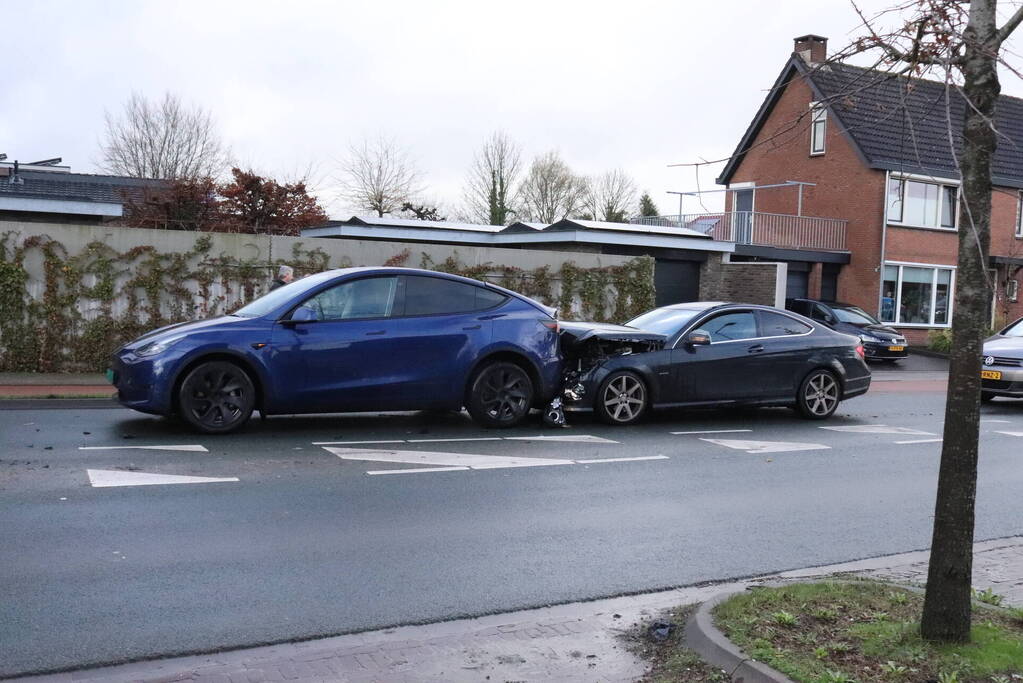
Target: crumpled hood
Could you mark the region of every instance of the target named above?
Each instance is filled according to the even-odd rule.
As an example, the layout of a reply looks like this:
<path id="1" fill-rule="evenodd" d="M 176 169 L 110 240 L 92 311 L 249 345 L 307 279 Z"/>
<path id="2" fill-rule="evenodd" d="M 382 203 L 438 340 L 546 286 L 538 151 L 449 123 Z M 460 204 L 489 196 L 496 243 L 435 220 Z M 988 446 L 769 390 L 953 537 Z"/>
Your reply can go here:
<path id="1" fill-rule="evenodd" d="M 574 322 L 559 321 L 559 326 L 562 342 L 570 347 L 595 338 L 609 341 L 632 342 L 659 342 L 663 345 L 666 340 L 666 335 L 661 334 L 621 325 L 593 322 Z"/>
<path id="2" fill-rule="evenodd" d="M 126 349 L 134 349 L 151 342 L 195 332 L 205 329 L 229 326 L 249 321 L 252 319 L 234 316 L 221 316 L 216 318 L 178 323 L 166 326 L 151 331 L 122 347 Z"/>
<path id="3" fill-rule="evenodd" d="M 1007 358 L 1012 358 L 1023 359 L 1023 338 L 1019 337 L 1009 337 L 996 335 L 985 340 L 983 347 L 983 352 L 985 356 L 989 355 Z"/>

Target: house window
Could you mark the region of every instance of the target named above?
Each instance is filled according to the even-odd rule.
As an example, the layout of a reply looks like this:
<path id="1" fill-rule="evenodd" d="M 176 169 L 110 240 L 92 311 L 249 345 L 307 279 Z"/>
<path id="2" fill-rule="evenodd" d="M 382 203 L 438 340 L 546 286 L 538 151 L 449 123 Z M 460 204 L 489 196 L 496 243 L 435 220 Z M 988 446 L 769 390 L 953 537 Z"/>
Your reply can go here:
<path id="1" fill-rule="evenodd" d="M 817 102 L 810 103 L 811 115 L 811 136 L 810 155 L 822 155 L 825 151 L 825 138 L 827 118 L 827 110 Z"/>
<path id="2" fill-rule="evenodd" d="M 953 278 L 953 268 L 907 265 L 885 265 L 882 288 L 881 320 L 895 324 L 943 327 L 950 325 Z"/>
<path id="3" fill-rule="evenodd" d="M 1016 238 L 1023 238 L 1023 191 L 1018 192 L 1017 212 L 1015 234 Z"/>
<path id="4" fill-rule="evenodd" d="M 958 188 L 954 185 L 950 185 L 899 178 L 890 178 L 888 188 L 888 222 L 912 226 L 949 229 L 955 229 Z"/>

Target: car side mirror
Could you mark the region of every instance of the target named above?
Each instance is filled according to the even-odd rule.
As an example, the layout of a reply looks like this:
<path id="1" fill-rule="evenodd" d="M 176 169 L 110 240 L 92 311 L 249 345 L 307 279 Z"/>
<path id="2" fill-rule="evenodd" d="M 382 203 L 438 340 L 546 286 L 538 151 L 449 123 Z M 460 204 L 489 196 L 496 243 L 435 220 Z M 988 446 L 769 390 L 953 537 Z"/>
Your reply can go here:
<path id="1" fill-rule="evenodd" d="M 685 339 L 686 343 L 692 346 L 709 345 L 711 342 L 711 336 L 706 332 L 702 330 L 696 330 L 687 334 Z"/>
<path id="2" fill-rule="evenodd" d="M 282 322 L 292 325 L 304 322 L 315 322 L 319 320 L 319 316 L 313 308 L 302 306 L 293 311 L 292 315 L 287 319 Z"/>

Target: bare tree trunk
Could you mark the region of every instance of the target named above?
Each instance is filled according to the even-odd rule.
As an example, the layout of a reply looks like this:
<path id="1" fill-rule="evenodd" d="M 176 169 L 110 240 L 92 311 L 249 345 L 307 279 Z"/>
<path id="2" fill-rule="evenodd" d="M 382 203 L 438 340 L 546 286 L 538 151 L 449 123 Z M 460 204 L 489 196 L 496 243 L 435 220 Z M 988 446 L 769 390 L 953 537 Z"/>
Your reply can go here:
<path id="1" fill-rule="evenodd" d="M 927 586 L 921 625 L 922 637 L 933 640 L 963 642 L 970 638 L 972 560 L 978 453 L 981 354 L 984 335 L 990 321 L 991 288 L 986 270 L 990 239 L 991 193 L 991 162 L 997 143 L 993 119 L 1000 88 L 995 61 L 999 50 L 995 12 L 996 0 L 973 0 L 964 40 L 966 48 L 963 70 L 966 104 L 961 161 L 961 201 L 959 213 L 959 242 L 952 349 L 942 451 Z"/>

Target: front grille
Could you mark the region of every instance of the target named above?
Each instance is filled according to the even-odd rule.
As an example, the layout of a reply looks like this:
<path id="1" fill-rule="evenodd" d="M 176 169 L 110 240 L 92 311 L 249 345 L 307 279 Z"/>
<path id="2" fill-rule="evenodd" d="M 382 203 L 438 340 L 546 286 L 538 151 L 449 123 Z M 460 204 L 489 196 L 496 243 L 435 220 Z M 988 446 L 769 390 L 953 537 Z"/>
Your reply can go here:
<path id="1" fill-rule="evenodd" d="M 993 357 L 994 359 L 993 366 L 999 366 L 1020 367 L 1023 363 L 1020 359 L 1001 357 Z M 985 367 L 988 367 L 986 363 L 983 360 Z"/>

